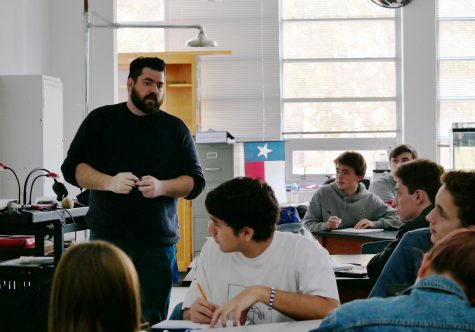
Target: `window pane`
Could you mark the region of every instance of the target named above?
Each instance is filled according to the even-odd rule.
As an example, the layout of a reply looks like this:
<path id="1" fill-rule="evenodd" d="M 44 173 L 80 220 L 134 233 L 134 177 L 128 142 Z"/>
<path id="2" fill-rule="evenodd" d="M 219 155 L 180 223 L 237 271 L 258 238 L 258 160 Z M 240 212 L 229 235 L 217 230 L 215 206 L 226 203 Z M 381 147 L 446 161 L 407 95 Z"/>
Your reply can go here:
<path id="1" fill-rule="evenodd" d="M 475 56 L 475 21 L 463 21 L 453 22 L 441 21 L 439 25 L 439 57 L 471 57 Z"/>
<path id="2" fill-rule="evenodd" d="M 142 29 L 134 28 L 132 29 L 125 28 L 117 30 L 117 53 L 136 52 L 157 52 L 164 51 L 164 29 Z"/>
<path id="3" fill-rule="evenodd" d="M 395 30 L 394 21 L 340 21 L 284 22 L 283 29 L 283 58 L 288 59 L 311 58 L 358 58 L 391 57 L 395 57 Z M 378 33 L 376 39 L 375 32 L 385 31 L 384 34 Z"/>
<path id="4" fill-rule="evenodd" d="M 332 161 L 345 151 L 293 151 L 292 158 L 292 173 L 298 175 L 324 174 L 333 175 L 335 174 L 335 163 Z M 369 150 L 361 151 L 357 151 L 362 154 L 365 159 L 367 166 L 366 176 L 370 176 L 372 172 L 374 161 L 379 159 L 381 155 L 386 155 L 386 150 Z"/>
<path id="5" fill-rule="evenodd" d="M 164 21 L 164 0 L 117 0 L 117 21 L 122 23 L 127 22 Z"/>
<path id="6" fill-rule="evenodd" d="M 129 28 L 122 28 L 117 30 L 117 52 L 151 52 L 164 51 L 164 29 L 158 28 Z M 121 23 L 132 22 L 160 22 L 164 21 L 164 0 L 143 0 L 139 1 L 133 0 L 117 0 L 117 21 Z"/>
<path id="7" fill-rule="evenodd" d="M 440 115 L 438 123 L 438 136 L 440 137 L 439 144 L 449 145 L 449 136 L 451 132 L 452 123 L 457 122 L 475 122 L 475 101 L 466 101 L 460 100 L 458 101 L 440 101 L 439 110 L 440 108 Z"/>
<path id="8" fill-rule="evenodd" d="M 284 63 L 283 70 L 283 92 L 284 98 L 333 98 L 356 97 L 396 97 L 396 89 L 395 64 L 392 62 L 324 62 L 322 63 Z"/>
<path id="9" fill-rule="evenodd" d="M 450 165 L 450 151 L 449 147 L 445 146 L 441 146 L 443 147 L 439 147 L 439 154 L 438 156 L 439 162 L 444 168 L 449 169 Z"/>
<path id="10" fill-rule="evenodd" d="M 439 12 L 439 17 L 475 17 L 475 2 L 472 0 L 439 0 L 438 4 Z"/>
<path id="11" fill-rule="evenodd" d="M 388 131 L 394 131 L 391 136 L 395 136 L 396 124 L 396 102 L 328 102 L 300 103 L 296 102 L 294 103 L 285 103 L 283 124 L 284 134 L 289 133 L 314 132 L 326 132 L 322 137 L 336 137 L 327 132 L 339 132 L 357 131 L 361 132 Z M 358 136 L 359 137 L 375 137 L 370 133 L 350 133 L 350 137 Z M 303 135 L 302 137 L 308 138 L 308 136 Z M 389 136 L 386 133 L 382 136 Z"/>
<path id="12" fill-rule="evenodd" d="M 282 0 L 282 11 L 284 19 L 308 18 L 340 18 L 363 17 L 392 17 L 396 14 L 394 10 L 388 10 L 377 5 L 368 0 L 313 0 Z"/>
<path id="13" fill-rule="evenodd" d="M 470 97 L 475 96 L 475 61 L 441 61 L 439 73 L 439 93 L 440 97 Z"/>

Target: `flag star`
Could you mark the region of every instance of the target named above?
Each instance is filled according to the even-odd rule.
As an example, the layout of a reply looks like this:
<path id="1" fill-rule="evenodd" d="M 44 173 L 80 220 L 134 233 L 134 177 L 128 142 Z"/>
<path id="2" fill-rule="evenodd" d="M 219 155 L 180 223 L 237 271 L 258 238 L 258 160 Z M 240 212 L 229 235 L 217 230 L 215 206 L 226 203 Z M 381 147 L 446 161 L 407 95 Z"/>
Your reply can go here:
<path id="1" fill-rule="evenodd" d="M 257 146 L 257 147 L 259 150 L 258 157 L 262 155 L 263 156 L 267 159 L 268 158 L 268 154 L 274 150 L 268 149 L 267 144 L 267 142 L 263 147 Z"/>

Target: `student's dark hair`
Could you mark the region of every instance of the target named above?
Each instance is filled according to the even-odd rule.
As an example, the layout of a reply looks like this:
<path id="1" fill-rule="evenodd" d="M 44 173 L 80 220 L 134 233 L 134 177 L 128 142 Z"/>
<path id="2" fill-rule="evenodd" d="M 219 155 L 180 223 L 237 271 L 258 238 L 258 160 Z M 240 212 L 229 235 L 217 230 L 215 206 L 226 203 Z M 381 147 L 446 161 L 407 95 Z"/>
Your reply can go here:
<path id="1" fill-rule="evenodd" d="M 138 77 L 142 74 L 143 68 L 149 68 L 153 70 L 161 72 L 165 72 L 166 65 L 164 61 L 157 57 L 138 57 L 131 62 L 129 72 L 128 78 L 132 78 L 135 83 Z"/>
<path id="2" fill-rule="evenodd" d="M 433 205 L 434 203 L 437 192 L 442 184 L 441 177 L 444 172 L 444 168 L 440 165 L 428 159 L 417 159 L 403 164 L 399 166 L 395 173 L 395 177 L 401 181 L 408 189 L 408 193 L 412 194 L 417 190 L 421 190 L 425 191 Z"/>
<path id="3" fill-rule="evenodd" d="M 434 247 L 427 253 L 431 261 L 431 269 L 438 274 L 448 274 L 454 278 L 464 289 L 469 299 L 475 306 L 475 226 L 457 229 L 451 232 L 434 245 Z"/>
<path id="4" fill-rule="evenodd" d="M 238 235 L 240 230 L 245 227 L 251 227 L 254 231 L 253 241 L 262 241 L 271 237 L 275 229 L 275 225 L 279 217 L 279 207 L 272 188 L 268 185 L 258 180 L 245 177 L 237 177 L 220 185 L 208 193 L 205 201 L 205 205 L 209 214 L 217 218 L 222 220 L 233 229 L 234 234 Z"/>
<path id="5" fill-rule="evenodd" d="M 334 161 L 335 164 L 340 164 L 348 166 L 352 168 L 357 176 L 363 176 L 365 175 L 367 166 L 364 158 L 360 153 L 353 151 L 346 151 L 338 156 Z"/>
<path id="6" fill-rule="evenodd" d="M 442 175 L 442 181 L 446 189 L 451 195 L 457 210 L 457 215 L 460 220 L 463 227 L 467 227 L 471 225 L 475 225 L 475 172 L 471 171 L 452 171 Z"/>
<path id="7" fill-rule="evenodd" d="M 403 153 L 407 152 L 411 154 L 414 160 L 418 158 L 418 155 L 416 151 L 411 145 L 407 144 L 402 144 L 397 146 L 390 151 L 389 158 L 389 159 L 391 162 L 392 158 L 396 157 Z"/>

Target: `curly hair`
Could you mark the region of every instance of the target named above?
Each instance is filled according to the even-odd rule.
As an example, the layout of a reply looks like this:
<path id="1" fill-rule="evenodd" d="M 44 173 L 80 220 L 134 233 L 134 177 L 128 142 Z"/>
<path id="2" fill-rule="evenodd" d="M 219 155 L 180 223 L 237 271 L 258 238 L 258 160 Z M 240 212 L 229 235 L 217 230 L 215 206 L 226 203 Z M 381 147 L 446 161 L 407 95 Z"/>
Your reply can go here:
<path id="1" fill-rule="evenodd" d="M 475 225 L 475 172 L 471 171 L 453 171 L 443 174 L 442 181 L 446 189 L 451 195 L 454 203 L 457 209 L 457 215 L 460 220 L 463 227 L 467 227 L 471 225 Z"/>

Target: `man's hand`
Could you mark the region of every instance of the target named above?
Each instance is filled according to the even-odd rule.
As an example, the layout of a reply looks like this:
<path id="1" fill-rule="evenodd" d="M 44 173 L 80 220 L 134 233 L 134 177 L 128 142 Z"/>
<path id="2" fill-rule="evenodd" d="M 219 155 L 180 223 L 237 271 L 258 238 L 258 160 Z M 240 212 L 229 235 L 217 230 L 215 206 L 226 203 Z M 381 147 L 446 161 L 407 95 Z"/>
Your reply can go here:
<path id="1" fill-rule="evenodd" d="M 120 194 L 128 194 L 135 186 L 137 181 L 139 181 L 139 178 L 134 175 L 133 173 L 129 172 L 122 172 L 124 173 L 119 173 L 112 177 L 110 182 L 109 183 L 109 190 L 115 193 Z"/>
<path id="2" fill-rule="evenodd" d="M 252 286 L 247 288 L 242 291 L 223 306 L 215 311 L 212 318 L 210 323 L 210 327 L 214 327 L 219 320 L 224 328 L 226 325 L 228 315 L 231 313 L 233 314 L 233 326 L 237 326 L 239 321 L 242 325 L 245 323 L 247 312 L 251 306 L 258 302 L 264 302 L 259 300 L 265 297 L 269 297 L 270 291 L 268 287 L 258 286 Z"/>
<path id="3" fill-rule="evenodd" d="M 208 324 L 210 323 L 214 313 L 218 307 L 218 306 L 201 298 L 199 298 L 191 305 L 189 313 L 190 313 L 190 318 L 194 323 Z"/>
<path id="4" fill-rule="evenodd" d="M 159 180 L 151 176 L 146 175 L 148 176 L 144 176 L 135 184 L 139 187 L 138 188 L 142 193 L 144 197 L 149 198 L 153 198 L 164 195 L 164 187 L 162 181 Z"/>
<path id="5" fill-rule="evenodd" d="M 336 216 L 330 216 L 327 221 L 329 230 L 336 229 L 339 227 L 342 221 L 342 219 Z"/>
<path id="6" fill-rule="evenodd" d="M 374 223 L 371 221 L 367 219 L 361 219 L 354 227 L 355 229 L 370 228 L 374 228 Z"/>

